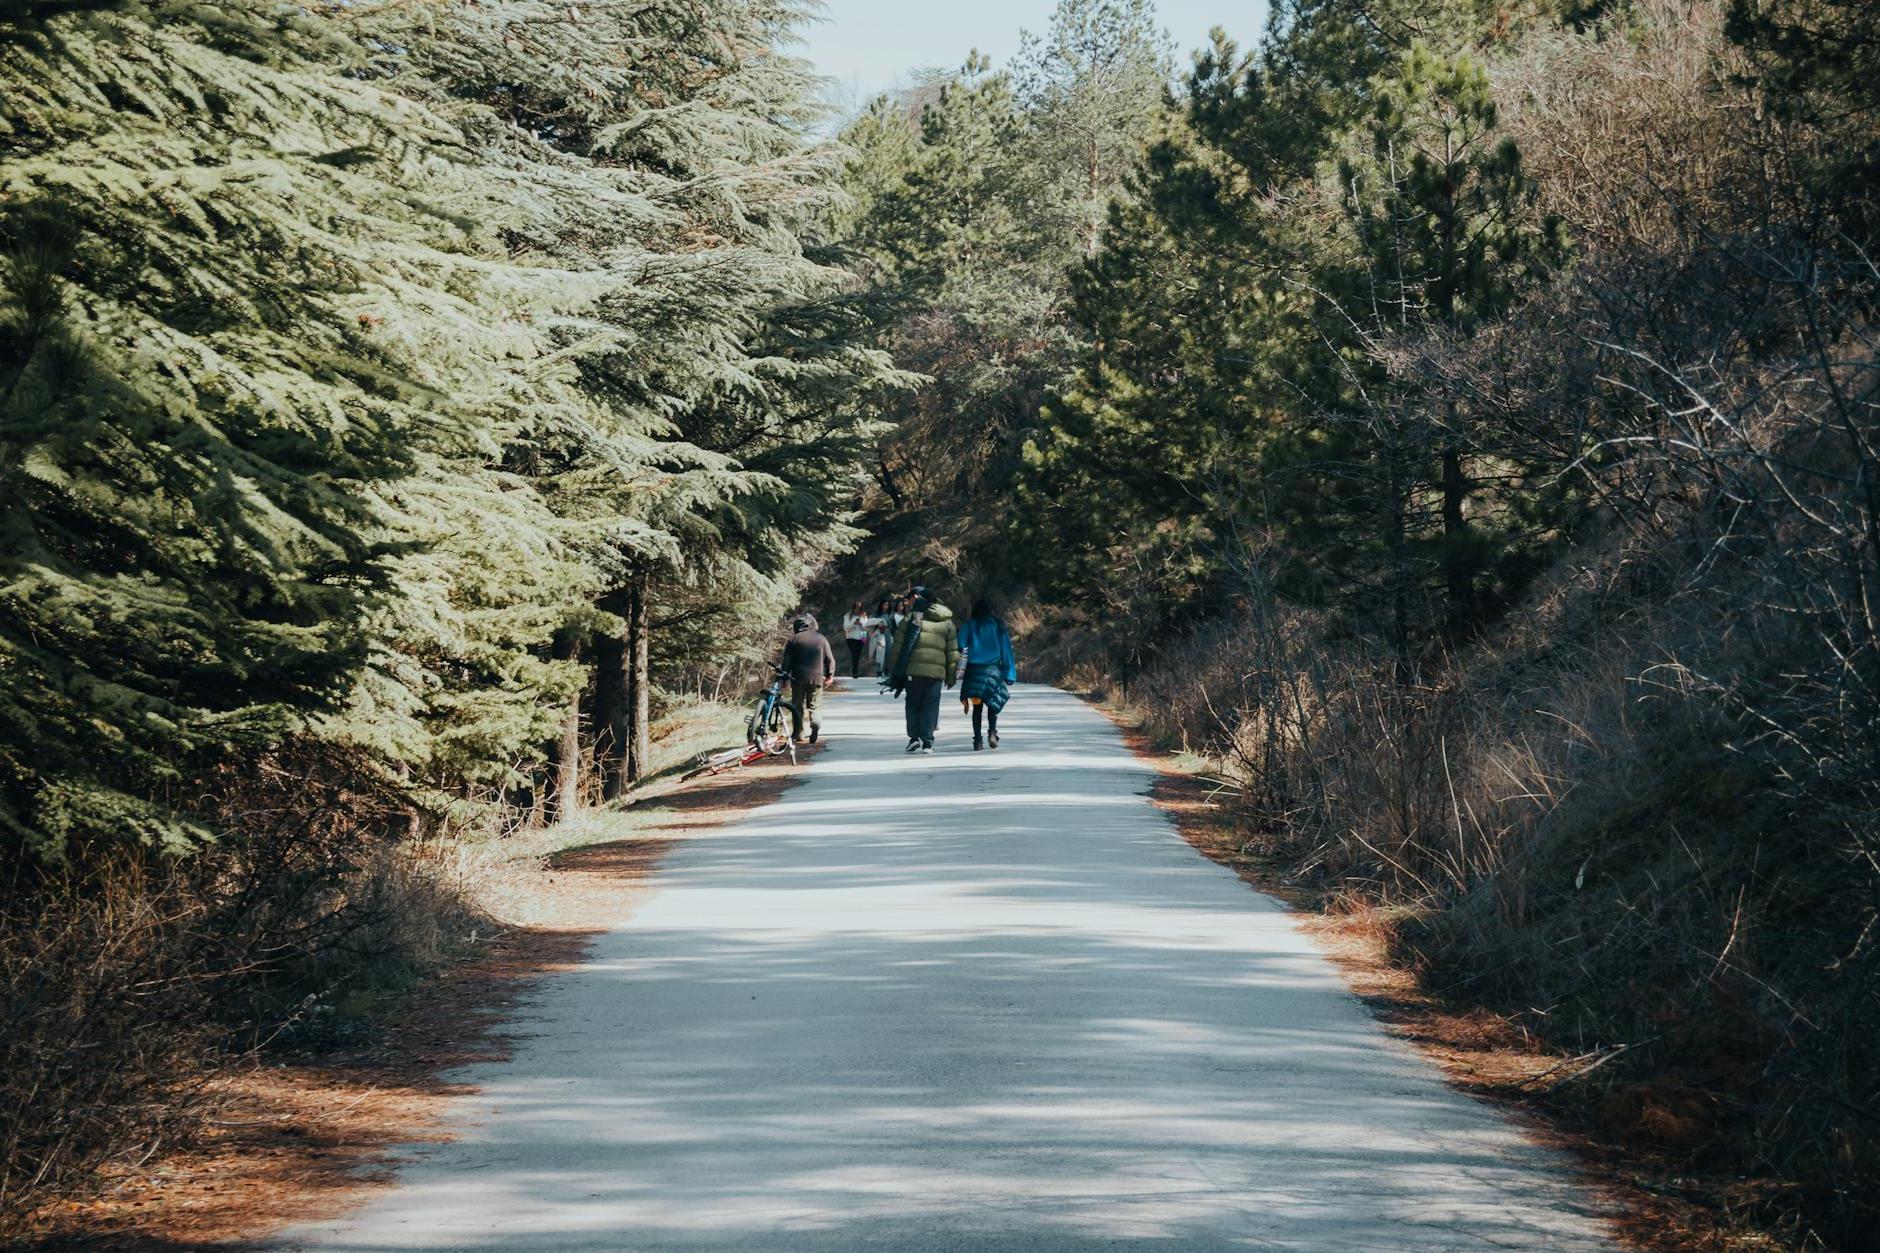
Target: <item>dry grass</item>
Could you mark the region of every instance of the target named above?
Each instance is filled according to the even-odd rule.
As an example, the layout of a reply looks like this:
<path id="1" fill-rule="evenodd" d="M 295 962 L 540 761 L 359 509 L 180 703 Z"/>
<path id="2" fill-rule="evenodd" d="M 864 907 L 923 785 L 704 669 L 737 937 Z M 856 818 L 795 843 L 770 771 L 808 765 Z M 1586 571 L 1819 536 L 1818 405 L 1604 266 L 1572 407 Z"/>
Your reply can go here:
<path id="1" fill-rule="evenodd" d="M 33 1249 L 160 1253 L 207 1247 L 247 1247 L 283 1225 L 329 1217 L 360 1201 L 364 1191 L 390 1183 L 386 1154 L 400 1146 L 433 1140 L 448 1102 L 465 1091 L 450 1076 L 464 1066 L 503 1060 L 516 1037 L 498 1029 L 536 978 L 579 961 L 592 934 L 631 915 L 667 850 L 692 832 L 722 823 L 784 791 L 801 777 L 799 769 L 781 760 L 641 799 L 631 807 L 590 814 L 564 838 L 473 867 L 478 889 L 500 886 L 503 902 L 518 903 L 531 924 L 483 931 L 408 993 L 385 1003 L 350 1041 L 244 1058 L 204 1085 L 214 1108 L 179 1151 L 111 1162 L 85 1194 L 40 1213 L 31 1231 Z"/>
<path id="2" fill-rule="evenodd" d="M 137 865 L 103 867 L 60 884 L 50 900 L 15 902 L 0 921 L 0 1226 L 46 1197 L 69 1187 L 101 1159 L 118 1153 L 146 1156 L 161 1149 L 196 1115 L 192 1060 L 208 1031 L 192 1022 L 212 981 L 202 957 L 187 943 L 188 926 L 200 913 L 189 897 Z"/>
<path id="3" fill-rule="evenodd" d="M 347 764 L 315 757 L 262 763 L 240 779 L 219 780 L 221 803 L 248 839 L 183 862 L 120 856 L 54 874 L 20 874 L 0 905 L 0 1239 L 56 1199 L 84 1193 L 102 1166 L 158 1161 L 201 1138 L 233 1091 L 228 1078 L 266 1056 L 343 1052 L 380 1033 L 382 1022 L 426 977 L 508 931 L 555 926 L 564 903 L 544 886 L 543 870 L 571 850 L 626 837 L 646 823 L 631 809 L 596 810 L 548 830 L 501 824 L 413 841 L 401 798 L 357 788 Z M 696 753 L 740 738 L 743 709 L 687 702 L 670 709 L 657 728 L 655 776 L 631 801 L 658 798 Z"/>
<path id="4" fill-rule="evenodd" d="M 188 1142 L 222 1101 L 215 1077 L 253 1051 L 298 1042 L 343 1039 L 365 1012 L 443 957 L 476 914 L 448 869 L 422 850 L 371 848 L 353 867 L 332 867 L 324 891 L 308 894 L 303 883 L 276 893 L 253 881 L 254 862 L 223 855 L 212 865 L 175 865 L 129 858 L 98 864 L 11 898 L 0 931 L 0 1233 L 15 1229 L 50 1199 L 82 1191 L 101 1164 L 154 1160 Z"/>

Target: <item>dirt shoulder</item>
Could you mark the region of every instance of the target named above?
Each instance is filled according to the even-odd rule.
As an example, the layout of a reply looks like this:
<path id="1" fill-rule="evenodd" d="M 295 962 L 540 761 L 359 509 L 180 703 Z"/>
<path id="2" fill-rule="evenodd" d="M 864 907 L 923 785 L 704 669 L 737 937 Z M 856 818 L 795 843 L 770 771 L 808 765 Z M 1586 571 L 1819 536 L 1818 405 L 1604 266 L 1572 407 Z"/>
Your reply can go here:
<path id="1" fill-rule="evenodd" d="M 1547 1096 L 1581 1063 L 1548 1050 L 1515 1023 L 1484 1008 L 1447 1001 L 1422 984 L 1417 972 L 1392 959 L 1388 921 L 1372 910 L 1327 910 L 1317 898 L 1286 881 L 1283 867 L 1243 851 L 1247 839 L 1227 793 L 1175 755 L 1161 750 L 1111 706 L 1095 703 L 1122 730 L 1132 750 L 1158 769 L 1151 800 L 1174 820 L 1183 839 L 1204 856 L 1232 870 L 1250 886 L 1298 910 L 1304 928 L 1337 963 L 1353 991 L 1386 1027 L 1440 1067 L 1452 1086 L 1504 1108 L 1533 1140 L 1569 1155 L 1579 1165 L 1584 1183 L 1613 1211 L 1618 1236 L 1627 1247 L 1654 1253 L 1689 1253 L 1774 1247 L 1722 1229 L 1705 1210 L 1659 1191 L 1667 1167 L 1645 1151 L 1596 1139 Z"/>
<path id="2" fill-rule="evenodd" d="M 254 1248 L 284 1226 L 339 1214 L 391 1180 L 395 1147 L 441 1139 L 440 1118 L 450 1100 L 468 1091 L 445 1076 L 459 1067 L 505 1059 L 513 1038 L 497 1031 L 539 978 L 579 963 L 595 935 L 632 914 L 664 857 L 678 841 L 736 818 L 794 786 L 810 757 L 793 766 L 787 758 L 684 784 L 667 779 L 624 811 L 591 814 L 507 864 L 496 890 L 528 924 L 504 927 L 429 979 L 396 1009 L 372 1022 L 367 1040 L 339 1051 L 272 1056 L 212 1081 L 216 1114 L 190 1149 L 110 1170 L 90 1198 L 66 1204 L 44 1217 L 30 1249 L 157 1253 L 164 1250 Z"/>

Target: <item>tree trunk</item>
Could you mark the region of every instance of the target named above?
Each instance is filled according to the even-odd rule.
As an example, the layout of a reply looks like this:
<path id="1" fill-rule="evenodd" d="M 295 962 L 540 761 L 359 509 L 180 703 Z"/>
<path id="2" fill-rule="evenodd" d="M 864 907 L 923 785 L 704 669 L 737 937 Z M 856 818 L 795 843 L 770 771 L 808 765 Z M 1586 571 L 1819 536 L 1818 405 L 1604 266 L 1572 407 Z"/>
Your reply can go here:
<path id="1" fill-rule="evenodd" d="M 1393 436 L 1388 444 L 1390 509 L 1387 526 L 1392 567 L 1390 579 L 1396 683 L 1401 688 L 1410 686 L 1414 672 L 1410 643 L 1409 587 L 1410 582 L 1407 515 L 1409 507 L 1407 476 L 1404 470 L 1399 437 Z"/>
<path id="2" fill-rule="evenodd" d="M 877 477 L 879 483 L 888 494 L 895 509 L 899 510 L 905 507 L 904 495 L 898 486 L 895 473 L 888 463 L 885 453 L 878 452 L 877 457 L 878 472 Z"/>
<path id="3" fill-rule="evenodd" d="M 651 687 L 650 674 L 651 597 L 647 577 L 637 575 L 629 588 L 625 658 L 628 703 L 625 745 L 624 780 L 629 785 L 642 781 L 651 771 L 650 728 Z"/>
<path id="4" fill-rule="evenodd" d="M 1453 640 L 1460 640 L 1472 629 L 1474 614 L 1472 557 L 1468 550 L 1464 512 L 1467 490 L 1462 453 L 1452 430 L 1445 434 L 1442 453 L 1444 560 L 1448 597 L 1449 634 Z"/>
<path id="5" fill-rule="evenodd" d="M 622 794 L 627 784 L 626 772 L 627 746 L 630 740 L 630 704 L 629 659 L 625 632 L 598 635 L 595 642 L 596 663 L 595 719 L 596 729 L 595 769 L 601 777 L 603 798 L 611 800 Z M 601 603 L 602 609 L 624 619 L 630 617 L 629 597 L 623 590 L 609 594 Z"/>
<path id="6" fill-rule="evenodd" d="M 531 776 L 529 781 L 512 792 L 511 806 L 518 815 L 517 830 L 536 831 L 550 825 L 548 798 L 543 780 Z"/>
<path id="7" fill-rule="evenodd" d="M 422 834 L 422 819 L 420 811 L 416 805 L 407 805 L 405 809 L 405 840 L 415 843 Z M 396 773 L 407 794 L 411 789 L 412 771 L 409 764 L 400 762 L 396 767 Z"/>
<path id="8" fill-rule="evenodd" d="M 558 738 L 551 748 L 547 814 L 548 823 L 565 821 L 577 814 L 581 807 L 581 715 L 584 692 L 578 689 L 570 696 Z M 580 641 L 572 631 L 557 634 L 553 647 L 554 660 L 570 662 L 579 659 Z"/>
<path id="9" fill-rule="evenodd" d="M 1448 605 L 1448 633 L 1452 642 L 1460 642 L 1474 625 L 1473 558 L 1467 543 L 1464 512 L 1468 486 L 1465 477 L 1456 403 L 1451 399 L 1446 402 L 1442 444 L 1443 546 Z M 1437 312 L 1453 338 L 1459 340 L 1462 328 L 1458 316 L 1459 281 L 1463 273 L 1458 241 L 1462 213 L 1456 201 L 1460 185 L 1453 136 L 1446 136 L 1444 193 L 1441 206 L 1442 246 L 1436 298 Z"/>

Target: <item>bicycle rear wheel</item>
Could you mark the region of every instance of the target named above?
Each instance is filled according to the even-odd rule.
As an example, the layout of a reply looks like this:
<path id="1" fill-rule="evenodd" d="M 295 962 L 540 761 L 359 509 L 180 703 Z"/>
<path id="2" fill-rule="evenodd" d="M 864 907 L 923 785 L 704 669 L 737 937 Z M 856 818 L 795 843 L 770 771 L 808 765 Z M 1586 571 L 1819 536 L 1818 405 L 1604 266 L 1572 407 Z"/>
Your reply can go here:
<path id="1" fill-rule="evenodd" d="M 769 751 L 773 754 L 779 754 L 787 750 L 796 718 L 796 706 L 789 702 L 778 702 L 770 712 L 766 729 Z"/>

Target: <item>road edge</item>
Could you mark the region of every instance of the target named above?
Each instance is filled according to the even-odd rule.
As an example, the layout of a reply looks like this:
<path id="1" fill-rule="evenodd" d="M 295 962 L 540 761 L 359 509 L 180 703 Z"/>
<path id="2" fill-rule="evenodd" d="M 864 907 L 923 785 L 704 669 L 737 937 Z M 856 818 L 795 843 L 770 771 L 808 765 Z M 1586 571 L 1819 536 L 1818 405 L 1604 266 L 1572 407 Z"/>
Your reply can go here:
<path id="1" fill-rule="evenodd" d="M 1378 918 L 1359 912 L 1336 913 L 1315 907 L 1311 895 L 1288 883 L 1269 862 L 1243 854 L 1230 810 L 1216 799 L 1217 787 L 1183 764 L 1181 756 L 1158 745 L 1115 704 L 1090 693 L 1070 691 L 1113 724 L 1133 754 L 1155 771 L 1149 798 L 1183 840 L 1201 856 L 1235 873 L 1249 888 L 1283 905 L 1338 971 L 1352 994 L 1389 1034 L 1436 1067 L 1448 1087 L 1498 1109 L 1532 1144 L 1560 1155 L 1572 1168 L 1575 1181 L 1594 1202 L 1594 1215 L 1621 1248 L 1642 1253 L 1714 1253 L 1751 1248 L 1718 1229 L 1701 1209 L 1645 1189 L 1631 1167 L 1635 1159 L 1621 1148 L 1596 1142 L 1522 1091 L 1522 1084 L 1553 1074 L 1569 1059 L 1544 1051 L 1511 1024 L 1483 1008 L 1448 1004 L 1421 983 L 1415 971 L 1392 959 Z"/>

